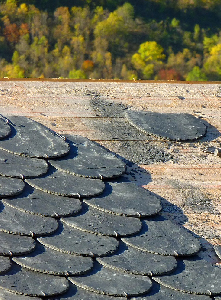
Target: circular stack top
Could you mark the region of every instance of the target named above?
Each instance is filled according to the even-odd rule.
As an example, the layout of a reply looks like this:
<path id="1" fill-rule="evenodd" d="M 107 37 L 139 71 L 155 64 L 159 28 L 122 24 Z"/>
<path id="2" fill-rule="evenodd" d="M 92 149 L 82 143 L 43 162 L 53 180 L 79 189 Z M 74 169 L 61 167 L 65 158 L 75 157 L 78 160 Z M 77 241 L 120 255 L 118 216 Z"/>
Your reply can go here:
<path id="1" fill-rule="evenodd" d="M 190 114 L 184 113 L 160 113 L 145 111 L 135 111 L 131 110 L 126 112 L 126 117 L 129 122 L 138 129 L 142 131 L 147 134 L 152 134 L 164 138 L 177 141 L 194 140 L 199 138 L 205 135 L 207 127 L 202 120 L 197 118 Z"/>
<path id="2" fill-rule="evenodd" d="M 86 138 L 79 136 L 75 136 L 67 135 L 67 141 L 70 146 L 70 151 L 67 156 L 63 158 L 52 160 L 50 160 L 50 164 L 59 169 L 65 172 L 76 175 L 86 177 L 103 179 L 116 177 L 122 175 L 125 171 L 125 164 L 118 158 L 112 153 L 103 147 L 102 147 L 96 143 L 91 141 Z"/>
<path id="3" fill-rule="evenodd" d="M 59 157 L 65 155 L 69 152 L 69 144 L 67 143 L 53 131 L 39 123 L 25 117 L 17 116 L 10 116 L 11 131 L 12 131 L 10 135 L 7 139 L 1 140 L 0 147 L 2 149 L 15 154 L 29 156 L 29 157 L 46 158 L 50 158 Z"/>

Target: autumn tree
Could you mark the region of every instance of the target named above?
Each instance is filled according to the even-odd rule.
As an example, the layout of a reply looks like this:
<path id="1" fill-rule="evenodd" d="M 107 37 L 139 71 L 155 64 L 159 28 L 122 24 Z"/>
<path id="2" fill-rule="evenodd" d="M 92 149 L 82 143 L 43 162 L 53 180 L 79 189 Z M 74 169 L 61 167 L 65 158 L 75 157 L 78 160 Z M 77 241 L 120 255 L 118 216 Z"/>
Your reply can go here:
<path id="1" fill-rule="evenodd" d="M 203 40 L 204 51 L 204 55 L 208 55 L 214 46 L 218 44 L 219 42 L 219 38 L 217 34 L 215 34 L 210 37 L 205 36 Z"/>
<path id="2" fill-rule="evenodd" d="M 221 80 L 221 44 L 217 44 L 211 48 L 209 55 L 204 64 L 204 69 L 206 74 L 210 80 Z"/>
<path id="3" fill-rule="evenodd" d="M 71 53 L 71 50 L 69 46 L 65 45 L 61 52 L 61 54 L 59 57 L 58 62 L 57 64 L 59 77 L 62 77 L 67 78 L 69 75 L 70 70 L 73 69 L 74 66 L 73 57 Z"/>
<path id="4" fill-rule="evenodd" d="M 91 60 L 85 60 L 82 64 L 81 68 L 84 72 L 87 77 L 88 78 L 89 78 L 91 73 L 93 72 L 94 68 L 94 62 Z"/>
<path id="5" fill-rule="evenodd" d="M 159 80 L 165 80 L 174 81 L 174 80 L 178 81 L 183 80 L 183 78 L 179 72 L 174 69 L 170 68 L 171 69 L 166 69 L 164 68 L 160 70 L 157 75 L 156 79 Z"/>
<path id="6" fill-rule="evenodd" d="M 108 18 L 98 23 L 94 31 L 95 39 L 99 39 L 106 40 L 107 44 L 107 49 L 112 55 L 114 57 L 121 55 L 124 55 L 125 51 L 128 49 L 128 45 L 127 38 L 130 30 L 133 25 L 133 7 L 129 3 L 125 3 L 122 7 L 120 7 L 115 11 L 109 14 Z"/>
<path id="7" fill-rule="evenodd" d="M 136 71 L 132 70 L 127 68 L 126 64 L 123 64 L 121 69 L 120 78 L 120 79 L 129 80 L 134 80 L 138 79 Z"/>
<path id="8" fill-rule="evenodd" d="M 48 16 L 47 12 L 43 12 L 39 13 L 38 11 L 35 11 L 32 16 L 32 18 L 30 26 L 31 39 L 34 40 L 35 37 L 37 37 L 40 39 L 44 36 L 48 38 L 50 37 L 49 33 L 50 31 L 48 21 Z"/>
<path id="9" fill-rule="evenodd" d="M 79 70 L 74 69 L 70 71 L 69 74 L 69 78 L 72 79 L 86 79 L 86 74 L 83 72 L 85 71 Z"/>
<path id="10" fill-rule="evenodd" d="M 56 39 L 58 46 L 59 49 L 61 50 L 66 43 L 67 45 L 69 41 L 71 36 L 70 23 L 70 13 L 68 7 L 58 7 L 54 13 L 55 18 L 54 37 Z"/>
<path id="11" fill-rule="evenodd" d="M 30 77 L 39 77 L 43 75 L 45 66 L 47 65 L 48 59 L 47 61 L 48 55 L 48 47 L 49 47 L 47 38 L 43 36 L 42 38 L 35 37 L 33 42 L 30 46 L 29 59 L 29 61 L 33 67 L 31 72 Z"/>
<path id="12" fill-rule="evenodd" d="M 3 60 L 0 61 L 1 68 L 1 72 L 0 73 L 2 77 L 17 78 L 24 78 L 25 71 L 19 66 L 19 55 L 17 51 L 15 51 L 12 58 L 12 63 L 8 64 Z"/>
<path id="13" fill-rule="evenodd" d="M 15 22 L 16 18 L 17 8 L 17 1 L 15 0 L 8 0 L 6 1 L 0 6 L 1 14 L 8 17 L 12 23 Z"/>
<path id="14" fill-rule="evenodd" d="M 193 54 L 188 48 L 184 48 L 183 51 L 179 51 L 179 52 L 175 54 L 174 52 L 170 53 L 167 60 L 167 65 L 166 63 L 167 68 L 171 68 L 175 70 L 184 78 L 186 78 L 187 75 L 196 65 L 200 67 L 202 66 L 202 56 L 199 54 L 195 53 Z"/>
<path id="15" fill-rule="evenodd" d="M 112 73 L 113 62 L 114 63 L 117 57 L 123 57 L 126 55 L 129 46 L 128 41 L 129 32 L 133 26 L 133 15 L 134 17 L 133 7 L 129 3 L 125 3 L 125 4 L 109 14 L 107 18 L 97 23 L 94 30 L 94 50 L 92 54 L 93 60 L 100 70 L 100 76 L 103 78 L 112 78 L 113 74 Z"/>
<path id="16" fill-rule="evenodd" d="M 80 8 L 82 7 L 72 7 L 71 10 L 71 25 L 72 31 L 75 36 L 83 36 L 86 42 L 88 42 L 90 37 L 91 28 L 91 24 L 92 14 L 88 7 Z"/>
<path id="17" fill-rule="evenodd" d="M 19 29 L 16 23 L 11 24 L 10 21 L 6 26 L 5 24 L 4 30 L 3 32 L 5 37 L 8 42 L 13 44 L 14 46 L 19 40 Z"/>
<path id="18" fill-rule="evenodd" d="M 164 59 L 165 59 L 165 55 L 163 53 L 163 48 L 158 44 L 154 41 L 148 41 L 146 42 L 141 44 L 137 53 L 135 53 L 132 57 L 132 62 L 136 70 L 138 70 L 142 77 L 142 78 L 147 79 L 152 79 L 154 76 L 156 72 L 162 64 Z"/>

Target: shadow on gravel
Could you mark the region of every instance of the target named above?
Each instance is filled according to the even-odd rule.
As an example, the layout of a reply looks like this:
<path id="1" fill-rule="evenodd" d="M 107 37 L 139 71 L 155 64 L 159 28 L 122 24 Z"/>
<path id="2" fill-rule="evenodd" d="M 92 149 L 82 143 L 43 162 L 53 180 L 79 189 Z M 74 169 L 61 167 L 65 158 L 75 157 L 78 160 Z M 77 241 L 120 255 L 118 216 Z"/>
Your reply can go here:
<path id="1" fill-rule="evenodd" d="M 208 121 L 203 120 L 204 123 L 207 127 L 207 131 L 205 136 L 199 139 L 202 142 L 209 142 L 214 140 L 221 136 L 221 132 L 218 131 L 214 126 L 207 122 Z"/>

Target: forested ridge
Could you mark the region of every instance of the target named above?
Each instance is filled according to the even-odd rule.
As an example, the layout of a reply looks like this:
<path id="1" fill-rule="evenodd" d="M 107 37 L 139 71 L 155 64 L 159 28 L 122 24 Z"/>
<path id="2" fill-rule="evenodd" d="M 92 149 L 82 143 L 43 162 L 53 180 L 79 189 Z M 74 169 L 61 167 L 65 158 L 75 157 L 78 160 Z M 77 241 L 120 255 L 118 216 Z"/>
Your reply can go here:
<path id="1" fill-rule="evenodd" d="M 183 80 L 221 80 L 221 0 L 131 0 L 126 2 L 121 0 L 28 0 L 0 0 L 0 77 L 19 78 L 31 78 L 120 79 L 128 80 L 137 79 Z"/>

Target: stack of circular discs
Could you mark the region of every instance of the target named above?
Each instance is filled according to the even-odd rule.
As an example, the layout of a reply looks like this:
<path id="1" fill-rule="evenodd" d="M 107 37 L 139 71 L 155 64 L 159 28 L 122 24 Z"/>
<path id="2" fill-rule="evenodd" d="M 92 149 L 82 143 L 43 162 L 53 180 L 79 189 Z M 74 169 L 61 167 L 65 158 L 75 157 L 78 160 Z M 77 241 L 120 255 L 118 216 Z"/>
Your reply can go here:
<path id="1" fill-rule="evenodd" d="M 166 299 L 195 300 L 209 300 L 211 295 L 217 300 L 221 298 L 221 269 L 199 259 L 197 254 L 201 247 L 198 239 L 185 229 L 161 217 L 161 202 L 159 196 L 130 182 L 125 182 L 123 176 L 126 170 L 126 164 L 114 154 L 98 144 L 79 136 L 68 136 L 64 138 L 42 125 L 24 117 L 8 117 L 0 119 L 0 193 L 1 197 L 0 210 L 0 298 L 8 300 L 37 299 L 75 299 L 79 300 L 96 299 L 101 300 L 126 299 L 145 299 L 162 300 Z M 203 134 L 203 124 L 186 115 L 184 123 L 192 121 L 197 131 L 196 139 Z M 128 114 L 134 124 L 135 114 Z M 138 116 L 143 123 L 142 117 Z"/>

